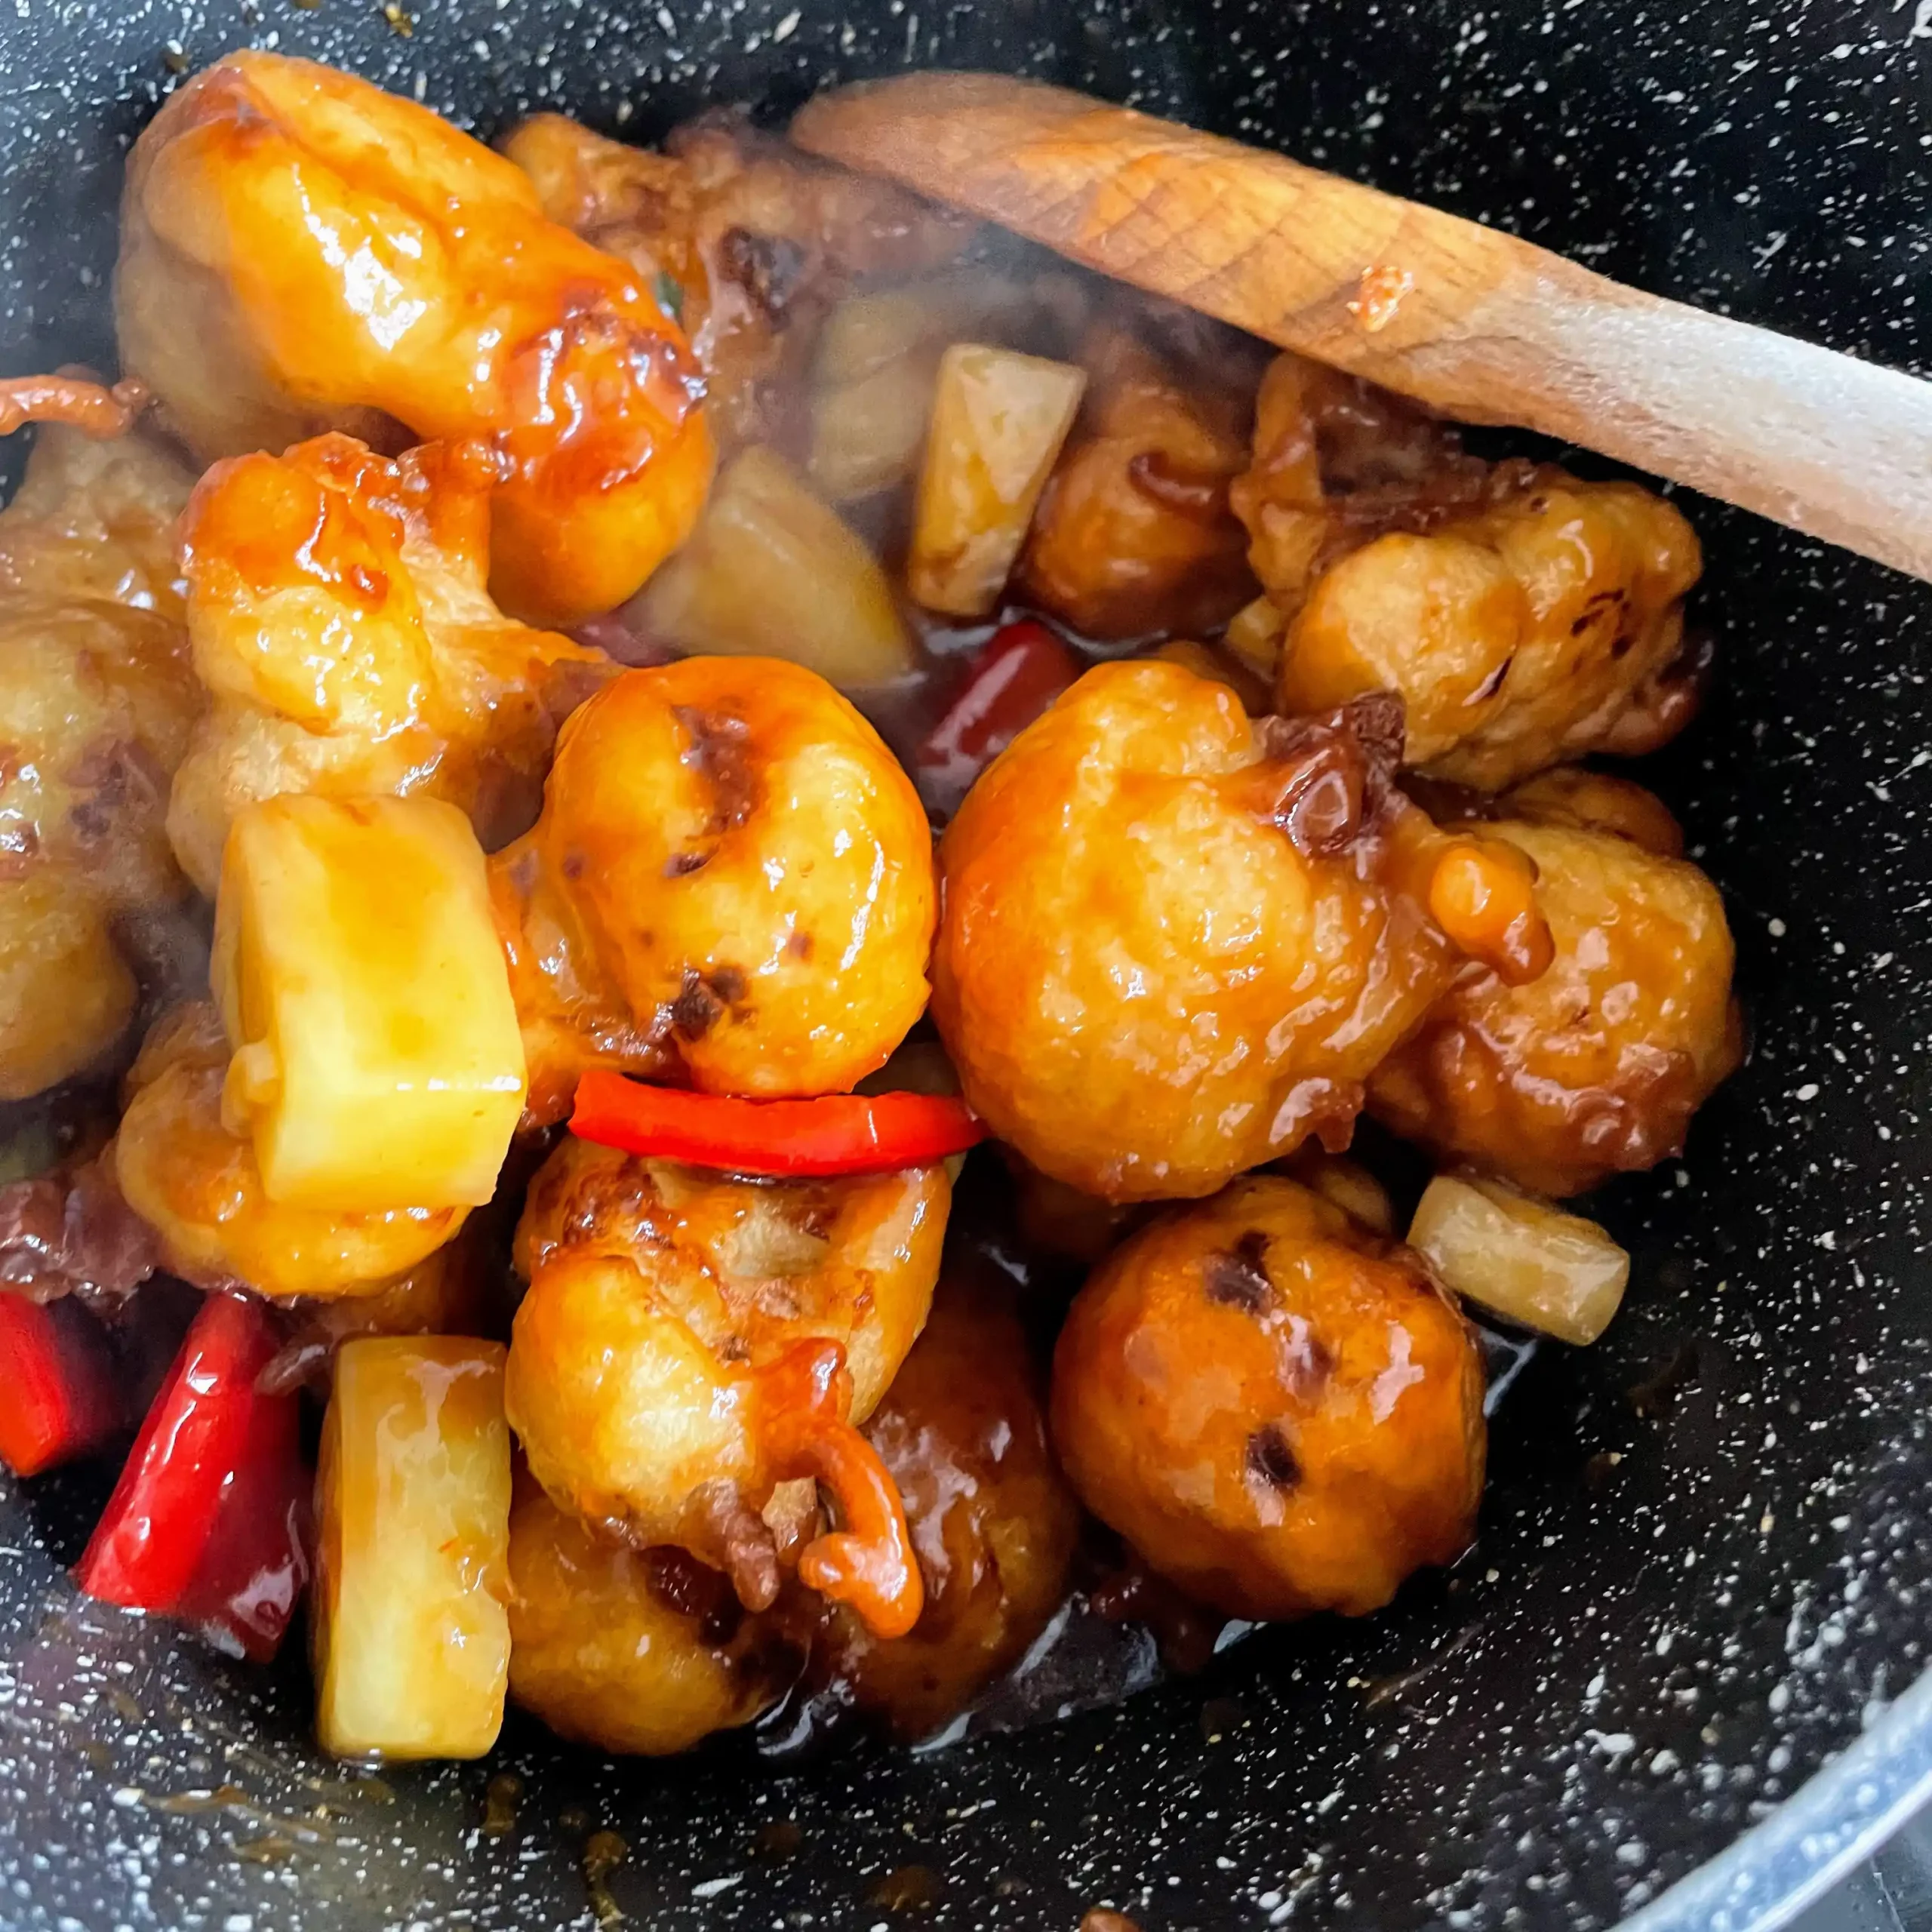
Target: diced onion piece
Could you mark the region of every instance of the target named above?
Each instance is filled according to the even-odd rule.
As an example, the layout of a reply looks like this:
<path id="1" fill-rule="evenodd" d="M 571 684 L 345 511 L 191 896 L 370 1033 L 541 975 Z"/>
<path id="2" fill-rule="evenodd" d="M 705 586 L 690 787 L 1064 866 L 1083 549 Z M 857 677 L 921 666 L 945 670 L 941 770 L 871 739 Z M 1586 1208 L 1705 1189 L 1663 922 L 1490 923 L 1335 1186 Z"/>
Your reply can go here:
<path id="1" fill-rule="evenodd" d="M 235 820 L 226 848 L 217 909 L 213 984 L 234 1054 L 223 1097 L 231 1131 L 252 1137 L 265 1192 L 276 1202 L 346 1212 L 478 1204 L 489 1201 L 524 1103 L 525 1063 L 505 958 L 491 913 L 483 854 L 466 817 L 449 804 L 425 798 L 340 801 L 290 795 L 253 804 Z"/>
<path id="2" fill-rule="evenodd" d="M 408 1758 L 478 1757 L 493 1746 L 501 1725 L 509 1666 L 508 1541 L 512 1481 L 510 1441 L 502 1404 L 505 1349 L 497 1344 L 448 1337 L 372 1337 L 349 1341 L 340 1349 L 324 1431 L 317 1494 L 319 1543 L 312 1625 L 320 1743 L 333 1754 Z"/>
<path id="3" fill-rule="evenodd" d="M 958 617 L 984 616 L 995 609 L 1024 540 L 1036 504 L 1075 418 L 1086 382 L 1085 372 L 1075 366 L 977 344 L 957 344 L 942 357 L 920 483 L 908 576 L 912 595 L 927 608 Z"/>
<path id="4" fill-rule="evenodd" d="M 912 475 L 917 467 L 931 409 L 937 358 L 935 352 L 921 349 L 846 385 L 819 392 L 814 400 L 809 472 L 813 485 L 835 504 L 854 501 L 897 485 Z"/>
<path id="5" fill-rule="evenodd" d="M 885 576 L 868 546 L 774 451 L 755 445 L 740 452 L 717 482 L 698 528 L 688 542 L 653 578 L 631 608 L 647 635 L 688 653 L 776 657 L 802 664 L 848 691 L 876 687 L 898 680 L 914 666 L 914 652 Z"/>
<path id="6" fill-rule="evenodd" d="M 1597 1340 L 1616 1313 L 1629 1278 L 1629 1256 L 1596 1224 L 1500 1181 L 1440 1175 L 1426 1189 L 1411 1227 L 1408 1241 L 1429 1260 L 1454 1292 L 1500 1315 L 1570 1343 L 1583 1346 Z"/>
<path id="7" fill-rule="evenodd" d="M 1029 291 L 978 267 L 938 275 L 908 286 L 850 295 L 833 309 L 820 333 L 814 374 L 813 441 L 807 468 L 814 488 L 835 504 L 854 501 L 909 480 L 917 471 L 931 407 L 940 358 L 946 344 L 1019 321 L 1036 305 Z"/>

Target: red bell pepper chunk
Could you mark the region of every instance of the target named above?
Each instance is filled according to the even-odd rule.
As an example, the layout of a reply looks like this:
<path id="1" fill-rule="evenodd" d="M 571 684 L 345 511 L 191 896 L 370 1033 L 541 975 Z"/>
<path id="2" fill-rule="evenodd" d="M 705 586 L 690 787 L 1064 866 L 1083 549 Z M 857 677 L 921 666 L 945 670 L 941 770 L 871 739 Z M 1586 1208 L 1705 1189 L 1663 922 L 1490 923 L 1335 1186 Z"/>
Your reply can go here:
<path id="1" fill-rule="evenodd" d="M 954 809 L 982 770 L 1078 678 L 1082 667 L 1068 645 L 1043 623 L 1027 619 L 1004 626 L 983 645 L 973 661 L 966 682 L 942 718 L 919 745 L 913 760 L 921 789 L 930 806 Z"/>
<path id="2" fill-rule="evenodd" d="M 0 1288 L 0 1458 L 19 1476 L 31 1475 L 98 1449 L 123 1426 L 125 1420 L 112 1355 L 104 1332 L 83 1307 L 66 1298 L 43 1305 Z"/>
<path id="3" fill-rule="evenodd" d="M 204 1302 L 147 1416 L 115 1491 L 75 1573 L 81 1589 L 100 1601 L 174 1617 L 199 1627 L 220 1647 L 263 1661 L 275 1654 L 309 1574 L 307 1549 L 312 1479 L 300 1453 L 297 1396 L 260 1392 L 257 1380 L 280 1347 L 281 1335 L 261 1303 L 217 1294 Z"/>
<path id="4" fill-rule="evenodd" d="M 785 1177 L 830 1176 L 881 1171 L 931 1164 L 969 1149 L 985 1137 L 985 1126 L 960 1098 L 901 1092 L 875 1096 L 838 1095 L 797 1100 L 757 1100 L 715 1096 L 643 1084 L 608 1071 L 592 1069 L 580 1080 L 571 1122 L 572 1131 L 585 1139 L 637 1154 L 740 1173 Z"/>

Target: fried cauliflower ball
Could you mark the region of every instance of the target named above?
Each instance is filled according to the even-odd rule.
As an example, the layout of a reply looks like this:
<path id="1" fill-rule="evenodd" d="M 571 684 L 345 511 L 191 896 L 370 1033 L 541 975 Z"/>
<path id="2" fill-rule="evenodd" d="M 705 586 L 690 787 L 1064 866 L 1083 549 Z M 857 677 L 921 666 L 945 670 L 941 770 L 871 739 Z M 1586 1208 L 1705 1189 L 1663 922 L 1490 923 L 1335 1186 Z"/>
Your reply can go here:
<path id="1" fill-rule="evenodd" d="M 509 1697 L 561 1736 L 613 1754 L 666 1755 L 691 1749 L 712 1733 L 749 1724 L 778 1698 L 796 1673 L 798 1656 L 764 1620 L 743 1611 L 725 1577 L 674 1549 L 632 1549 L 558 1508 L 534 1481 L 519 1482 L 509 1526 Z"/>
<path id="2" fill-rule="evenodd" d="M 168 828 L 183 867 L 203 893 L 213 896 L 229 822 L 245 804 L 288 792 L 341 798 L 428 792 L 466 811 L 486 843 L 498 843 L 530 824 L 561 719 L 614 668 L 602 653 L 504 617 L 485 590 L 489 538 L 488 470 L 460 451 L 428 446 L 390 462 L 347 435 L 328 435 L 275 456 L 254 454 L 216 464 L 198 484 L 182 521 L 193 666 L 214 700 L 174 781 Z"/>
<path id="3" fill-rule="evenodd" d="M 561 116 L 538 114 L 516 125 L 502 143 L 503 152 L 530 176 L 546 215 L 630 266 L 645 286 L 659 290 L 682 321 L 707 380 L 707 414 L 721 446 L 728 451 L 753 441 L 795 446 L 805 427 L 798 414 L 819 321 L 860 277 L 915 273 L 952 260 L 974 233 L 977 224 L 885 182 L 811 159 L 780 139 L 755 131 L 741 113 L 712 111 L 672 132 L 662 154 L 612 142 Z"/>
<path id="4" fill-rule="evenodd" d="M 561 1118 L 583 1066 L 599 1063 L 675 1078 L 707 1092 L 803 1097 L 845 1090 L 881 1065 L 924 1011 L 936 900 L 930 830 L 914 787 L 870 725 L 827 681 L 800 666 L 763 658 L 697 658 L 623 674 L 577 712 L 561 733 L 540 819 L 529 834 L 491 861 L 492 888 L 524 1029 L 533 1114 Z"/>
<path id="5" fill-rule="evenodd" d="M 104 1158 L 128 1204 L 155 1231 L 168 1269 L 209 1290 L 241 1286 L 274 1299 L 374 1294 L 419 1266 L 455 1235 L 469 1211 L 462 1208 L 349 1213 L 290 1206 L 267 1198 L 251 1140 L 231 1133 L 223 1122 L 222 1096 L 230 1046 L 215 1006 L 203 1001 L 177 1008 L 155 1023 L 127 1079 L 130 1097 L 115 1137 Z"/>
<path id="6" fill-rule="evenodd" d="M 1554 937 L 1554 964 L 1532 983 L 1509 987 L 1489 972 L 1471 971 L 1439 1000 L 1420 1029 L 1390 1054 L 1370 1078 L 1371 1110 L 1395 1131 L 1449 1158 L 1468 1160 L 1540 1193 L 1560 1197 L 1588 1189 L 1618 1172 L 1645 1169 L 1681 1149 L 1691 1116 L 1740 1058 L 1740 1027 L 1731 993 L 1734 949 L 1719 894 L 1699 869 L 1667 854 L 1675 827 L 1662 805 L 1635 786 L 1592 779 L 1535 783 L 1504 800 L 1485 832 L 1519 848 L 1537 868 L 1537 898 Z"/>
<path id="7" fill-rule="evenodd" d="M 1051 1414 L 1053 1438 L 1070 1481 L 1087 1506 L 1122 1535 L 1153 1570 L 1198 1601 L 1229 1615 L 1279 1620 L 1324 1611 L 1363 1615 L 1382 1606 L 1418 1566 L 1453 1561 L 1473 1537 L 1486 1447 L 1481 1357 L 1473 1333 L 1411 1251 L 1366 1231 L 1332 1204 L 1283 1177 L 1250 1177 L 1204 1203 L 1164 1215 L 1131 1239 L 1091 1276 L 1072 1304 L 1054 1356 Z"/>
<path id="8" fill-rule="evenodd" d="M 1229 486 L 1230 506 L 1250 534 L 1250 561 L 1272 608 L 1272 630 L 1276 639 L 1323 571 L 1339 557 L 1389 528 L 1423 528 L 1481 498 L 1488 466 L 1462 453 L 1455 431 L 1390 392 L 1287 352 L 1269 364 L 1256 397 L 1251 463 Z"/>
<path id="9" fill-rule="evenodd" d="M 531 1284 L 515 1319 L 506 1392 L 506 1411 L 536 1478 L 565 1508 L 612 1525 L 635 1545 L 675 1544 L 730 1575 L 748 1607 L 769 1607 L 780 1583 L 777 1531 L 764 1514 L 780 1486 L 814 1477 L 836 1500 L 847 1529 L 808 1545 L 798 1565 L 808 1586 L 853 1604 L 870 1626 L 897 1635 L 918 1616 L 919 1592 L 898 1499 L 877 1459 L 854 1428 L 877 1404 L 924 1322 L 933 1292 L 951 1190 L 943 1166 L 829 1180 L 761 1183 L 634 1158 L 572 1139 L 558 1149 L 533 1183 L 516 1239 L 518 1266 Z"/>
<path id="10" fill-rule="evenodd" d="M 987 769 L 949 827 L 941 848 L 944 915 L 934 956 L 933 1012 L 971 1105 L 1035 1168 L 1084 1193 L 1115 1201 L 1208 1195 L 1249 1167 L 1291 1152 L 1311 1134 L 1345 1146 L 1368 1073 L 1446 990 L 1464 952 L 1478 952 L 1515 978 L 1540 969 L 1540 928 L 1523 860 L 1497 842 L 1450 841 L 1387 783 L 1400 728 L 1398 708 L 1379 700 L 1319 719 L 1249 721 L 1229 687 L 1158 660 L 1093 669 Z"/>
<path id="11" fill-rule="evenodd" d="M 1483 791 L 1497 792 L 1546 766 L 1598 749 L 1631 752 L 1654 749 L 1681 728 L 1695 708 L 1697 675 L 1684 648 L 1681 600 L 1702 569 L 1697 537 L 1673 506 L 1633 484 L 1583 482 L 1552 465 L 1478 463 L 1401 406 L 1289 356 L 1270 369 L 1258 407 L 1254 466 L 1234 487 L 1233 502 L 1254 537 L 1250 556 L 1284 627 L 1276 663 L 1276 703 L 1285 712 L 1322 710 L 1369 691 L 1395 691 L 1406 705 L 1405 764 Z M 1337 414 L 1355 417 L 1346 458 L 1336 457 Z"/>
<path id="12" fill-rule="evenodd" d="M 122 366 L 152 388 L 172 426 L 203 460 L 285 446 L 324 430 L 346 430 L 392 452 L 412 441 L 466 441 L 493 461 L 492 589 L 503 606 L 533 623 L 574 623 L 623 601 L 694 526 L 712 464 L 698 373 L 683 334 L 635 272 L 548 219 L 525 174 L 428 110 L 339 70 L 272 54 L 244 51 L 215 63 L 170 95 L 129 155 L 115 289 Z"/>
<path id="13" fill-rule="evenodd" d="M 1194 632 L 1220 627 L 1255 592 L 1246 558 L 1246 534 L 1229 508 L 1228 485 L 1247 466 L 1248 400 L 1201 372 L 1192 382 L 1124 327 L 1103 323 L 1091 333 L 1078 358 L 1091 374 L 1080 420 L 1048 481 L 1035 513 L 1017 581 L 1018 593 L 1094 638 L 1127 638 L 1161 630 Z"/>
<path id="14" fill-rule="evenodd" d="M 1011 1283 L 989 1269 L 951 1262 L 935 1295 L 930 1321 L 864 1430 L 902 1497 L 924 1589 L 925 1608 L 910 1633 L 888 1641 L 875 1638 L 848 1609 L 833 1609 L 813 1647 L 814 1678 L 839 1684 L 854 1703 L 907 1740 L 939 1730 L 1025 1653 L 1064 1599 L 1081 1521 L 1079 1507 L 1054 1463 L 1044 1424 L 1044 1385 Z"/>
<path id="15" fill-rule="evenodd" d="M 174 904 L 184 893 L 162 826 L 168 788 L 204 698 L 192 672 L 172 556 L 171 527 L 192 479 L 168 452 L 139 433 L 102 441 L 57 423 L 42 429 L 20 488 L 0 517 L 0 1101 L 20 1100 L 100 1063 L 125 1036 L 138 1001 L 137 978 L 121 931 L 126 921 Z"/>
<path id="16" fill-rule="evenodd" d="M 1546 466 L 1502 482 L 1485 506 L 1424 534 L 1391 532 L 1343 558 L 1318 579 L 1282 641 L 1276 697 L 1283 709 L 1320 708 L 1368 690 L 1395 689 L 1407 706 L 1404 760 L 1438 776 L 1494 792 L 1549 765 L 1598 749 L 1651 749 L 1690 715 L 1670 674 L 1682 658 L 1682 599 L 1702 568 L 1696 537 L 1674 506 L 1632 484 L 1580 482 Z"/>

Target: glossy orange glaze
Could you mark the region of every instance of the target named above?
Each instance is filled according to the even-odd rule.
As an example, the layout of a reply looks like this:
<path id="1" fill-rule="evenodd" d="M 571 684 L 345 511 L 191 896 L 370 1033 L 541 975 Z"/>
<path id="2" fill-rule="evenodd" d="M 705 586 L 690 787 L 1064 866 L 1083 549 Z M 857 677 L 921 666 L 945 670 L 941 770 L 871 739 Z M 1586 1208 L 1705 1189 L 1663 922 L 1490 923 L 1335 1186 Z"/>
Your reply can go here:
<path id="1" fill-rule="evenodd" d="M 157 1232 L 169 1270 L 209 1289 L 239 1285 L 273 1298 L 369 1294 L 416 1267 L 456 1234 L 469 1211 L 461 1208 L 337 1214 L 273 1203 L 264 1194 L 251 1141 L 232 1134 L 222 1124 L 221 1097 L 229 1054 L 220 1018 L 211 1003 L 180 1007 L 155 1023 L 128 1077 L 129 1100 L 116 1136 L 105 1157 L 128 1204 Z"/>
<path id="2" fill-rule="evenodd" d="M 1472 1540 L 1484 1468 L 1483 1370 L 1474 1334 L 1413 1253 L 1364 1230 L 1330 1203 L 1287 1179 L 1251 1176 L 1207 1202 L 1163 1216 L 1118 1249 L 1076 1296 L 1057 1347 L 1051 1398 L 1053 1437 L 1069 1478 L 1087 1506 L 1122 1534 L 1153 1569 L 1199 1601 L 1231 1615 L 1280 1619 L 1326 1610 L 1361 1615 L 1382 1606 L 1415 1567 L 1453 1561 Z"/>
<path id="3" fill-rule="evenodd" d="M 937 1290 L 928 1325 L 865 1427 L 865 1435 L 903 1499 L 926 1595 L 917 1626 L 896 1641 L 881 1640 L 846 1610 L 831 1614 L 814 1641 L 813 1679 L 838 1685 L 858 1707 L 877 1716 L 898 1737 L 914 1740 L 940 1730 L 988 1683 L 1017 1661 L 1063 1601 L 1080 1523 L 1079 1508 L 1056 1466 L 1045 1435 L 1044 1380 L 1011 1284 L 987 1268 L 955 1261 Z"/>
<path id="4" fill-rule="evenodd" d="M 1081 417 L 1037 507 L 1016 585 L 1020 595 L 1093 638 L 1131 638 L 1158 631 L 1196 632 L 1217 628 L 1254 595 L 1257 586 L 1246 562 L 1247 534 L 1228 506 L 1228 484 L 1248 465 L 1248 397 L 1207 380 L 1186 380 L 1123 326 L 1103 324 L 1091 334 L 1078 357 L 1091 374 Z"/>
<path id="5" fill-rule="evenodd" d="M 285 445 L 322 429 L 346 429 L 396 447 L 393 424 L 423 439 L 473 440 L 503 466 L 494 498 L 493 589 L 506 608 L 536 623 L 570 623 L 621 603 L 692 528 L 708 485 L 712 458 L 697 368 L 683 334 L 630 268 L 547 219 L 528 176 L 427 109 L 334 69 L 271 54 L 242 51 L 202 71 L 169 97 L 129 156 L 115 303 L 124 367 L 150 384 L 168 418 L 205 460 Z"/>
<path id="6" fill-rule="evenodd" d="M 1589 823 L 1568 823 L 1555 809 L 1544 823 L 1508 817 L 1489 823 L 1485 834 L 1518 846 L 1538 868 L 1537 900 L 1555 938 L 1554 964 L 1534 983 L 1511 987 L 1492 972 L 1470 972 L 1442 998 L 1419 1031 L 1389 1057 L 1370 1079 L 1371 1109 L 1395 1131 L 1448 1156 L 1474 1161 L 1537 1192 L 1560 1197 L 1589 1188 L 1617 1172 L 1645 1168 L 1680 1149 L 1693 1113 L 1738 1062 L 1740 1039 L 1731 988 L 1733 948 L 1720 897 L 1698 869 Z M 1579 808 L 1615 812 L 1655 838 L 1665 835 L 1653 812 L 1637 813 L 1626 798 L 1590 806 L 1583 787 L 1543 792 L 1576 817 Z"/>
<path id="7" fill-rule="evenodd" d="M 185 870 L 211 895 L 229 819 L 247 802 L 289 792 L 343 798 L 426 792 L 466 811 L 488 844 L 529 824 L 561 718 L 615 669 L 601 653 L 504 617 L 486 593 L 494 460 L 472 447 L 429 445 L 391 461 L 347 435 L 329 435 L 276 456 L 248 455 L 216 464 L 197 486 L 181 522 L 194 666 L 214 701 L 174 782 L 168 828 Z"/>
<path id="8" fill-rule="evenodd" d="M 1507 984 L 1520 985 L 1534 980 L 1548 970 L 1555 949 L 1549 928 L 1538 906 L 1536 868 L 1519 850 L 1502 840 L 1470 836 L 1455 840 L 1438 858 L 1429 880 L 1429 903 L 1432 918 L 1466 955 L 1484 961 Z"/>
<path id="9" fill-rule="evenodd" d="M 706 1091 L 783 1097 L 844 1091 L 882 1064 L 924 1010 L 936 897 L 930 829 L 912 783 L 867 721 L 823 679 L 797 666 L 767 659 L 698 658 L 622 675 L 577 712 L 562 733 L 537 826 L 492 862 L 492 888 L 525 1029 L 532 1112 L 558 1118 L 584 1066 L 601 1063 L 674 1077 Z"/>
<path id="10" fill-rule="evenodd" d="M 1313 1135 L 1346 1146 L 1367 1073 L 1450 985 L 1460 955 L 1428 913 L 1431 874 L 1453 844 L 1386 783 L 1400 714 L 1388 705 L 1329 719 L 1248 721 L 1229 688 L 1162 661 L 1098 666 L 1016 740 L 975 786 L 941 844 L 945 912 L 934 957 L 934 1013 L 971 1105 L 1036 1168 L 1084 1192 L 1113 1201 L 1203 1195 Z M 1509 920 L 1465 921 L 1472 943 L 1512 945 Z"/>
<path id="11" fill-rule="evenodd" d="M 675 1543 L 731 1574 L 749 1606 L 768 1607 L 780 1586 L 780 1532 L 767 1518 L 776 1492 L 808 1476 L 826 1484 L 845 1515 L 844 1528 L 808 1546 L 800 1574 L 883 1629 L 903 1630 L 918 1614 L 918 1580 L 891 1485 L 852 1426 L 876 1404 L 924 1321 L 937 1270 L 950 1190 L 943 1168 L 818 1182 L 761 1183 L 632 1157 L 573 1139 L 565 1141 L 534 1181 L 517 1238 L 517 1263 L 531 1284 L 515 1319 L 506 1399 L 534 1473 L 565 1507 L 618 1526 L 635 1543 Z"/>
<path id="12" fill-rule="evenodd" d="M 93 380 L 76 372 L 60 372 L 51 376 L 27 376 L 0 380 L 0 435 L 9 435 L 29 423 L 66 424 L 97 438 L 117 438 L 128 433 L 151 398 L 145 384 L 134 378 L 110 385 Z"/>
<path id="13" fill-rule="evenodd" d="M 688 1749 L 711 1733 L 749 1723 L 780 1695 L 797 1669 L 797 1657 L 767 1620 L 743 1613 L 725 1578 L 674 1549 L 634 1549 L 561 1510 L 528 1478 L 518 1482 L 509 1528 L 510 1697 L 560 1734 L 609 1752 L 660 1755 Z"/>

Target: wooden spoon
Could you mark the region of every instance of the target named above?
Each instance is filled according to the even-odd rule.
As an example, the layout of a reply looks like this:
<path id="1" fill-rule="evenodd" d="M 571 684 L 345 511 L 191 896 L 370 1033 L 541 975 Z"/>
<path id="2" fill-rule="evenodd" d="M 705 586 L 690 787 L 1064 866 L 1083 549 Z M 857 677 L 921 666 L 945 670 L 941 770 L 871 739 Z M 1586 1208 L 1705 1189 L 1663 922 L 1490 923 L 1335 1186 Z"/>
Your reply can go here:
<path id="1" fill-rule="evenodd" d="M 811 101 L 792 122 L 792 140 L 816 154 L 897 179 L 936 200 L 971 211 L 1094 268 L 1469 420 L 1519 424 L 1601 451 L 1921 577 L 1932 579 L 1932 383 L 1624 287 L 1521 240 L 1243 145 L 1055 88 L 989 74 L 931 72 L 844 88 Z"/>

